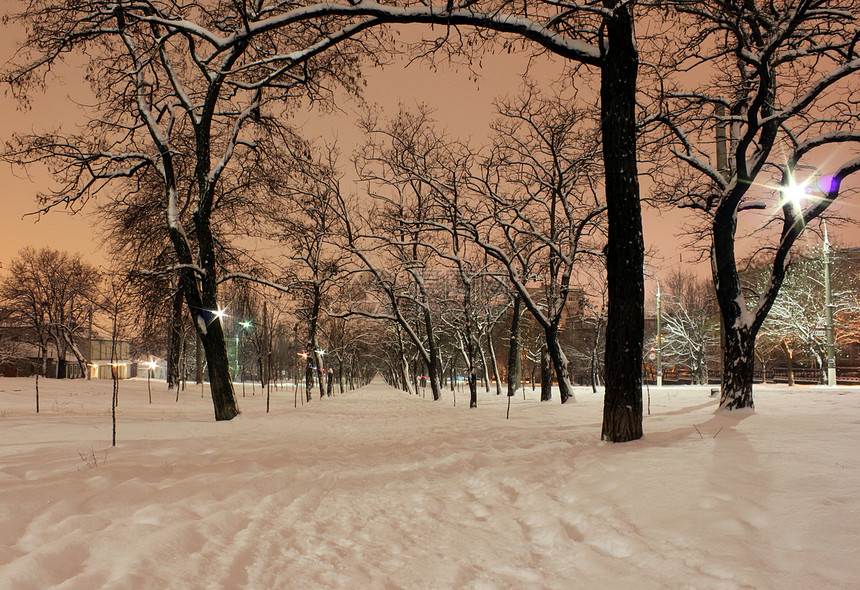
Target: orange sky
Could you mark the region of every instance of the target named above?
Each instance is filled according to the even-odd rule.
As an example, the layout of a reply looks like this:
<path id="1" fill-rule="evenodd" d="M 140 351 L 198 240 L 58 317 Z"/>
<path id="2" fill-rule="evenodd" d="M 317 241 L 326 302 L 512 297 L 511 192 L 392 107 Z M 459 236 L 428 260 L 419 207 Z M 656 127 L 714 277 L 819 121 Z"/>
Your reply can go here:
<path id="1" fill-rule="evenodd" d="M 494 115 L 492 99 L 516 90 L 526 59 L 506 55 L 485 56 L 482 62 L 482 77 L 478 82 L 470 81 L 465 71 L 442 67 L 434 71 L 419 62 L 405 68 L 401 65 L 366 72 L 368 83 L 365 95 L 369 102 L 377 102 L 394 110 L 399 102 L 411 105 L 423 100 L 437 109 L 436 118 L 455 136 L 479 139 L 486 135 L 488 124 Z M 58 210 L 38 220 L 23 215 L 35 209 L 35 194 L 50 183 L 42 171 L 34 171 L 33 179 L 27 179 L 21 169 L 12 174 L 8 166 L 0 164 L 0 181 L 4 189 L 0 195 L 3 213 L 3 231 L 0 235 L 0 263 L 6 265 L 23 245 L 44 246 L 81 253 L 88 260 L 97 264 L 107 264 L 104 255 L 98 251 L 98 239 L 91 205 L 75 216 Z M 67 75 L 65 83 L 53 86 L 45 96 L 36 98 L 31 112 L 21 112 L 9 96 L 1 96 L 0 139 L 6 140 L 13 133 L 49 127 L 59 120 L 68 121 L 80 116 L 76 101 L 86 100 L 86 90 L 72 69 Z M 685 214 L 676 211 L 658 212 L 645 208 L 645 230 L 646 247 L 655 249 L 658 255 L 653 264 L 661 275 L 677 266 L 680 259 L 687 263 L 693 259 L 693 253 L 681 253 L 677 236 Z M 295 119 L 302 124 L 306 133 L 320 136 L 330 141 L 336 138 L 343 154 L 348 154 L 360 138 L 349 118 L 356 106 L 344 103 L 347 113 L 323 117 L 314 112 L 298 114 Z M 15 39 L 7 34 L 0 37 L 0 62 L 5 62 L 13 52 Z M 844 241 L 855 244 L 859 241 L 854 231 L 842 236 Z M 548 72 L 557 73 L 554 65 L 547 63 L 541 68 Z M 700 264 L 696 269 L 703 274 L 708 272 L 706 264 Z"/>

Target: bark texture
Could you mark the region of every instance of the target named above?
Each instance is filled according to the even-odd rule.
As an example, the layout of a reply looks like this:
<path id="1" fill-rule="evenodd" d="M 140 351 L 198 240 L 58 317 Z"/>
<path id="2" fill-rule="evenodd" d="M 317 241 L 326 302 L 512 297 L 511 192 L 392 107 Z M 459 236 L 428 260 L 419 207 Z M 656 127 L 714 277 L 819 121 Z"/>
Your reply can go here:
<path id="1" fill-rule="evenodd" d="M 601 45 L 604 49 L 601 83 L 601 120 L 608 215 L 608 238 L 606 250 L 608 294 L 605 392 L 602 440 L 624 442 L 642 438 L 642 411 L 641 369 L 644 328 L 644 252 L 636 154 L 635 101 L 638 55 L 634 39 L 632 6 L 615 0 L 604 0 L 604 6 L 613 10 L 613 15 L 605 20 L 606 27 Z"/>

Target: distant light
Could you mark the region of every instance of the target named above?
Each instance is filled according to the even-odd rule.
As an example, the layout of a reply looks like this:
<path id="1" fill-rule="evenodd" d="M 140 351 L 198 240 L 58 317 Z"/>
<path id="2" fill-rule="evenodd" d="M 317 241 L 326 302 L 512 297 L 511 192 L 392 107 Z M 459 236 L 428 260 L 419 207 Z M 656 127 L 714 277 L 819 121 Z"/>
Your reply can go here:
<path id="1" fill-rule="evenodd" d="M 326 354 L 326 351 L 324 350 L 317 350 L 315 351 L 317 354 L 324 355 Z"/>
<path id="2" fill-rule="evenodd" d="M 216 311 L 213 312 L 215 316 L 218 320 L 222 320 L 226 315 L 226 309 L 223 309 L 219 306 Z"/>
<path id="3" fill-rule="evenodd" d="M 153 361 L 149 361 L 144 363 L 146 365 L 152 370 L 155 370 L 157 367 L 157 362 Z"/>
<path id="4" fill-rule="evenodd" d="M 248 329 L 252 326 L 252 322 L 248 321 L 242 321 L 244 322 L 240 322 L 240 326 L 244 329 Z"/>
<path id="5" fill-rule="evenodd" d="M 298 353 L 298 357 L 299 356 L 306 359 L 308 358 L 308 353 L 304 352 L 300 352 L 302 353 Z"/>

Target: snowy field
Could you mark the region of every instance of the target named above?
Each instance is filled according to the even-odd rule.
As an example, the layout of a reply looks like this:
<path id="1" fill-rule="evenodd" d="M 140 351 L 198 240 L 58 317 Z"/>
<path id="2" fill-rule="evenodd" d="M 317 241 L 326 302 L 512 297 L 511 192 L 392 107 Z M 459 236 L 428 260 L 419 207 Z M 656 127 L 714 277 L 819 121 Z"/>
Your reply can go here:
<path id="1" fill-rule="evenodd" d="M 860 588 L 860 388 L 756 387 L 756 413 L 715 414 L 716 401 L 701 387 L 651 389 L 651 411 L 643 440 L 618 446 L 599 442 L 602 396 L 577 388 L 577 402 L 564 406 L 516 398 L 505 421 L 505 399 L 483 394 L 478 409 L 468 410 L 465 390 L 454 408 L 449 390 L 441 402 L 410 396 L 376 383 L 355 392 L 293 408 L 293 391 L 273 391 L 269 415 L 259 389 L 238 400 L 244 415 L 230 423 L 214 423 L 210 399 L 191 385 L 177 404 L 162 383 L 153 382 L 153 404 L 148 403 L 146 381 L 121 382 L 117 449 L 110 449 L 110 382 L 40 380 L 42 413 L 35 415 L 33 379 L 0 379 L 0 589 L 366 589 L 379 588 L 819 589 Z"/>

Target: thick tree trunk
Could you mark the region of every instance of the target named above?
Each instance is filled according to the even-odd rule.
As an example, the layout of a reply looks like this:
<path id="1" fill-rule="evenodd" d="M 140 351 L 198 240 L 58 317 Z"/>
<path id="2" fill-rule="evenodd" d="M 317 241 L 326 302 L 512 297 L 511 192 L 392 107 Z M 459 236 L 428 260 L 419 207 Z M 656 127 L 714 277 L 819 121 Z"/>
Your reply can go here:
<path id="1" fill-rule="evenodd" d="M 781 343 L 786 356 L 787 368 L 787 381 L 789 386 L 794 386 L 795 382 L 793 370 L 793 351 L 789 349 L 789 348 L 784 341 Z"/>
<path id="2" fill-rule="evenodd" d="M 430 382 L 433 400 L 438 401 L 441 397 L 441 391 L 439 361 L 439 353 L 433 329 L 432 317 L 429 309 L 425 307 L 423 310 L 425 327 L 428 343 L 428 353 L 429 359 L 426 359 L 427 371 Z"/>
<path id="3" fill-rule="evenodd" d="M 557 327 L 546 331 L 547 346 L 548 352 L 554 368 L 559 389 L 561 403 L 565 403 L 572 399 L 575 401 L 572 385 L 570 379 L 568 365 L 568 360 L 560 346 Z"/>
<path id="4" fill-rule="evenodd" d="M 735 410 L 733 409 L 754 408 L 753 393 L 754 355 L 756 333 L 748 328 L 733 328 L 734 322 L 727 322 L 725 334 L 725 356 L 721 389 L 720 409 Z"/>
<path id="5" fill-rule="evenodd" d="M 213 402 L 215 417 L 216 421 L 229 420 L 240 414 L 235 396 L 229 369 L 229 362 L 226 344 L 221 324 L 218 319 L 211 319 L 206 327 L 205 332 L 201 332 L 199 322 L 197 326 L 198 335 L 206 355 L 209 377 L 210 389 Z M 206 320 L 205 315 L 197 315 L 197 321 Z"/>
<path id="6" fill-rule="evenodd" d="M 400 359 L 400 373 L 402 381 L 402 389 L 411 395 L 417 394 L 417 391 L 412 388 L 409 378 L 409 366 L 404 347 L 402 337 L 399 326 L 396 327 L 396 332 L 398 340 L 398 347 Z"/>
<path id="7" fill-rule="evenodd" d="M 214 279 L 214 266 L 213 277 L 204 277 L 198 290 L 196 278 L 190 272 L 186 272 L 180 279 L 182 289 L 188 309 L 192 311 L 195 332 L 198 339 L 198 376 L 202 384 L 202 353 L 205 351 L 209 375 L 210 388 L 216 421 L 230 420 L 240 413 L 233 389 L 226 344 L 221 323 L 216 315 L 217 303 L 217 284 Z M 201 251 L 207 242 L 201 236 Z"/>
<path id="8" fill-rule="evenodd" d="M 477 379 L 477 372 L 474 364 L 472 368 L 469 372 L 468 375 L 470 398 L 470 408 L 477 408 L 477 390 L 478 386 Z"/>
<path id="9" fill-rule="evenodd" d="M 323 373 L 322 358 L 318 351 L 317 331 L 320 305 L 320 298 L 315 285 L 313 297 L 311 303 L 311 310 L 309 318 L 309 328 L 307 348 L 306 388 L 309 392 L 314 386 L 314 370 L 316 370 L 317 378 L 316 380 L 319 386 L 319 396 L 321 400 L 325 393 L 325 387 Z M 310 394 L 307 399 L 310 401 Z M 315 364 L 316 369 L 312 368 Z"/>
<path id="10" fill-rule="evenodd" d="M 551 400 L 552 374 L 552 360 L 547 347 L 545 347 L 541 356 L 540 374 L 541 386 L 541 390 L 540 399 L 542 402 Z"/>
<path id="11" fill-rule="evenodd" d="M 608 238 L 606 247 L 608 298 L 605 391 L 602 440 L 624 442 L 641 438 L 643 410 L 641 380 L 642 351 L 644 334 L 644 246 L 639 195 L 636 144 L 636 85 L 638 58 L 633 25 L 632 5 L 616 0 L 604 0 L 604 6 L 612 10 L 613 15 L 605 19 L 605 38 L 599 41 L 604 50 L 601 78 L 601 116 L 608 224 Z"/>
<path id="12" fill-rule="evenodd" d="M 512 318 L 510 330 L 507 384 L 507 394 L 509 397 L 514 396 L 517 390 L 521 387 L 522 373 L 522 368 L 520 338 L 521 299 L 518 294 L 514 299 Z"/>

